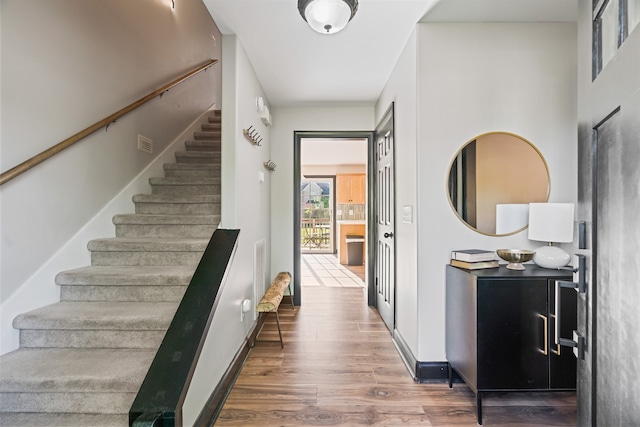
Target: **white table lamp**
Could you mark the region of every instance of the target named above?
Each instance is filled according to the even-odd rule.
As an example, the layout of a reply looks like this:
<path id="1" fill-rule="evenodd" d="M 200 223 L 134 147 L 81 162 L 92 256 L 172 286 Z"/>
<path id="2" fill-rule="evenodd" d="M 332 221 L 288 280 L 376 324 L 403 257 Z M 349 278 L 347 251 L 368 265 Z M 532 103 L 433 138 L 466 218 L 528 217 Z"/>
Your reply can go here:
<path id="1" fill-rule="evenodd" d="M 561 243 L 568 243 L 573 241 L 574 217 L 574 204 L 570 203 L 531 203 L 529 206 L 529 218 L 528 239 L 533 240 L 547 242 L 549 245 L 535 249 L 535 254 L 532 261 L 540 267 L 549 268 L 559 268 L 567 265 L 570 261 L 571 257 L 567 252 L 556 246 L 552 246 L 552 242 Z"/>

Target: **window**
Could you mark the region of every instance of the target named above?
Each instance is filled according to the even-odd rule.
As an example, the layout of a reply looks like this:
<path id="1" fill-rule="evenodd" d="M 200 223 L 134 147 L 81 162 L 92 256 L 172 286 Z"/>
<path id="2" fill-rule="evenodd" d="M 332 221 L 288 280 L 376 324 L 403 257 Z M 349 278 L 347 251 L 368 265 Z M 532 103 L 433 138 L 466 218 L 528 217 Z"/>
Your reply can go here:
<path id="1" fill-rule="evenodd" d="M 640 0 L 627 0 L 628 18 L 629 21 L 628 26 L 629 30 L 628 33 L 630 34 L 637 26 L 640 22 Z"/>
<path id="2" fill-rule="evenodd" d="M 595 79 L 598 75 L 615 55 L 618 49 L 624 42 L 628 35 L 640 22 L 640 0 L 594 0 L 593 7 L 593 79 Z"/>

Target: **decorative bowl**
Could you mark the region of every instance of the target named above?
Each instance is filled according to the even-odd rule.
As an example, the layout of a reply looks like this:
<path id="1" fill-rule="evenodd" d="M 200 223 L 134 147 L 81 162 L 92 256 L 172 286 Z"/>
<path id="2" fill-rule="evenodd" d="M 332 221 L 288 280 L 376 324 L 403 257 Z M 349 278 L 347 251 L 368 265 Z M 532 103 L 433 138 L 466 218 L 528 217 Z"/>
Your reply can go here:
<path id="1" fill-rule="evenodd" d="M 532 260 L 532 259 L 536 251 L 513 249 L 498 249 L 496 251 L 499 257 L 504 260 L 508 262 L 507 269 L 518 270 L 525 270 L 523 263 Z"/>

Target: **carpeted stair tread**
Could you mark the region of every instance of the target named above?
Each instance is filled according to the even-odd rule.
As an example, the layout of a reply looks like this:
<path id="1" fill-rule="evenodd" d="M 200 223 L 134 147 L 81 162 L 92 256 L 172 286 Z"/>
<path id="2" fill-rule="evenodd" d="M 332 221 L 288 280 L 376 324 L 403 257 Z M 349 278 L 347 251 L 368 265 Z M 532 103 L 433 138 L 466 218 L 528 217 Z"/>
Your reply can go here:
<path id="1" fill-rule="evenodd" d="M 208 140 L 212 140 L 219 139 L 221 136 L 221 132 L 220 130 L 216 131 L 214 130 L 212 131 L 208 131 L 194 132 L 194 139 L 199 140 L 204 139 Z"/>
<path id="2" fill-rule="evenodd" d="M 173 302 L 60 302 L 19 315 L 14 319 L 13 326 L 17 329 L 47 329 L 70 330 L 167 330 L 178 304 Z"/>
<path id="3" fill-rule="evenodd" d="M 199 151 L 177 151 L 175 153 L 176 163 L 187 163 L 214 164 L 220 164 L 221 160 L 221 152 Z"/>
<path id="4" fill-rule="evenodd" d="M 175 151 L 175 157 L 191 157 L 195 158 L 208 159 L 212 162 L 220 159 L 221 151 L 190 151 L 186 150 L 181 150 Z"/>
<path id="5" fill-rule="evenodd" d="M 77 414 L 55 413 L 0 413 L 0 426 L 15 427 L 85 427 L 89 426 L 110 427 L 123 427 L 128 425 L 128 414 Z"/>
<path id="6" fill-rule="evenodd" d="M 215 169 L 220 167 L 220 162 L 215 163 L 168 163 L 163 165 L 164 171 L 171 170 L 181 170 L 185 171 L 200 170 L 200 171 L 204 170 L 208 171 L 210 170 L 215 171 Z"/>
<path id="7" fill-rule="evenodd" d="M 162 204 L 166 203 L 175 204 L 193 204 L 216 203 L 221 203 L 221 195 L 212 195 L 208 194 L 202 195 L 174 195 L 152 194 L 138 194 L 133 196 L 133 201 L 136 203 L 155 203 Z"/>
<path id="8" fill-rule="evenodd" d="M 221 164 L 220 159 L 207 159 L 207 162 L 200 163 L 194 162 L 186 162 L 166 164 L 164 166 L 165 177 L 183 177 L 185 178 L 190 177 L 213 178 L 217 178 L 221 176 Z"/>
<path id="9" fill-rule="evenodd" d="M 176 151 L 175 154 L 176 158 L 183 157 L 195 158 L 203 160 L 207 160 L 208 162 L 202 161 L 202 163 L 210 163 L 219 162 L 221 154 L 220 152 L 206 151 L 188 151 Z"/>
<path id="10" fill-rule="evenodd" d="M 74 392 L 137 392 L 157 350 L 105 349 L 20 349 L 3 356 L 0 374 L 0 393 L 11 392 L 53 392 L 57 393 Z"/>
<path id="11" fill-rule="evenodd" d="M 215 130 L 220 131 L 221 129 L 221 120 L 211 122 L 207 123 L 201 125 L 201 129 L 206 132 L 206 131 L 210 131 Z"/>
<path id="12" fill-rule="evenodd" d="M 76 269 L 64 271 L 58 274 L 55 279 L 56 284 L 61 285 L 74 286 L 91 285 L 114 286 L 128 286 L 132 285 L 143 286 L 187 286 L 191 279 L 195 270 L 193 266 L 89 266 Z"/>
<path id="13" fill-rule="evenodd" d="M 163 185 L 186 186 L 206 186 L 221 185 L 221 178 L 202 178 L 180 177 L 155 177 L 149 179 L 150 185 Z"/>
<path id="14" fill-rule="evenodd" d="M 113 221 L 114 225 L 126 224 L 135 225 L 200 225 L 204 224 L 207 225 L 218 224 L 220 221 L 220 215 L 180 215 L 158 214 L 120 214 L 113 217 Z"/>
<path id="15" fill-rule="evenodd" d="M 219 139 L 209 140 L 205 139 L 202 139 L 198 140 L 186 140 L 185 142 L 185 146 L 195 146 L 210 147 L 219 151 L 221 147 L 221 142 Z"/>
<path id="16" fill-rule="evenodd" d="M 194 178 L 198 177 L 207 178 L 216 178 L 221 176 L 221 159 L 207 159 L 207 161 L 202 163 L 192 162 L 187 162 L 164 164 L 163 166 L 166 177 L 173 177 Z"/>
<path id="17" fill-rule="evenodd" d="M 187 288 L 187 285 L 156 285 L 142 286 L 134 284 L 111 285 L 61 285 L 61 301 L 77 301 L 98 302 L 103 301 L 142 302 L 154 302 L 158 301 L 173 302 L 180 302 Z"/>
<path id="18" fill-rule="evenodd" d="M 219 195 L 207 194 L 183 195 L 151 194 L 153 195 L 137 195 L 132 198 L 135 204 L 135 214 L 170 215 L 219 215 L 221 212 L 221 199 Z"/>
<path id="19" fill-rule="evenodd" d="M 221 141 L 203 140 L 199 140 L 197 141 L 185 141 L 185 146 L 188 152 L 200 152 L 221 153 Z"/>
<path id="20" fill-rule="evenodd" d="M 118 237 L 114 238 L 92 239 L 88 244 L 89 251 L 119 251 L 126 252 L 135 251 L 158 252 L 179 252 L 204 251 L 208 243 L 208 239 L 170 238 L 128 238 Z"/>

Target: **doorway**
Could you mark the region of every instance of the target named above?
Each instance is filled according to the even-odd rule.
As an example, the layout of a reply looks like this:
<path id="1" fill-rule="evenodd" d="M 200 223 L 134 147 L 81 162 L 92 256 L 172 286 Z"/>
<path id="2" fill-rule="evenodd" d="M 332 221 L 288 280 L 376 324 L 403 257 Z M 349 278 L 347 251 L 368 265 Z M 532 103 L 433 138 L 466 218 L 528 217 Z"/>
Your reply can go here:
<path id="1" fill-rule="evenodd" d="M 350 131 L 323 131 L 319 132 L 295 131 L 294 136 L 294 249 L 294 303 L 299 306 L 303 300 L 303 272 L 310 286 L 352 287 L 364 286 L 369 306 L 375 305 L 374 290 L 370 284 L 373 263 L 369 261 L 373 242 L 370 218 L 372 218 L 373 184 L 372 162 L 374 138 L 374 132 Z"/>

